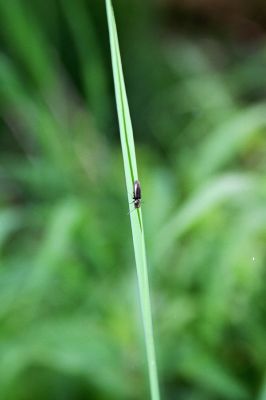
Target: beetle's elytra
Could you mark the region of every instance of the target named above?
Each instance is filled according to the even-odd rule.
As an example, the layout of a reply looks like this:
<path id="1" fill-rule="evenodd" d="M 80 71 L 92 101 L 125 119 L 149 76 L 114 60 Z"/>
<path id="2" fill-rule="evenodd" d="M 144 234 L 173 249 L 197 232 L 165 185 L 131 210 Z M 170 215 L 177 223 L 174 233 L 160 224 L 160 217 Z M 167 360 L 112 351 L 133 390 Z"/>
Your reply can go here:
<path id="1" fill-rule="evenodd" d="M 138 208 L 140 208 L 141 204 L 141 189 L 140 182 L 137 180 L 134 181 L 133 194 L 133 202 L 135 209 Z"/>

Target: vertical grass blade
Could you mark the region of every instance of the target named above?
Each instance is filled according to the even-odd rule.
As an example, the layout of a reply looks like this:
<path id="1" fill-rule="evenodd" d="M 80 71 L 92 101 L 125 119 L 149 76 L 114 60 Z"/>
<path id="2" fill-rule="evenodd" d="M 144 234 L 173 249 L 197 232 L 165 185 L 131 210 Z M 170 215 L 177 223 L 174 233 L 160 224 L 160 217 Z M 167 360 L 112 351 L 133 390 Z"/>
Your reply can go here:
<path id="1" fill-rule="evenodd" d="M 129 194 L 133 192 L 133 183 L 138 177 L 134 141 L 131 121 L 125 87 L 121 62 L 117 33 L 114 15 L 110 0 L 106 0 L 106 5 L 109 33 L 111 52 L 116 101 L 119 123 L 121 141 L 126 183 L 129 203 L 132 199 Z M 137 272 L 140 301 L 143 321 L 150 385 L 151 395 L 152 400 L 160 400 L 155 352 L 151 312 L 148 277 L 146 257 L 144 234 L 141 209 L 138 209 L 130 214 L 133 240 Z"/>

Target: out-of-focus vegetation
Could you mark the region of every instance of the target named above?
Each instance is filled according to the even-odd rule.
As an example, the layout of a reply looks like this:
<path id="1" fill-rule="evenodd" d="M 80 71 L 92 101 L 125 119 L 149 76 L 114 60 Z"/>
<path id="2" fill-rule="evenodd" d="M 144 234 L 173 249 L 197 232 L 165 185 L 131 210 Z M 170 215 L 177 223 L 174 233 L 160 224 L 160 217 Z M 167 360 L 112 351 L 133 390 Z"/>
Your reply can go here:
<path id="1" fill-rule="evenodd" d="M 148 398 L 145 360 L 132 246 L 115 108 L 104 2 L 94 0 L 64 1 L 0 1 L 0 130 L 0 388 L 2 400 L 64 399 L 137 400 Z M 246 40 L 228 33 L 226 23 L 220 21 L 217 28 L 196 18 L 193 9 L 185 13 L 186 24 L 182 25 L 183 11 L 170 2 L 119 1 L 114 2 L 128 94 L 133 121 L 144 201 L 143 210 L 150 270 L 155 333 L 162 398 L 186 400 L 266 400 L 266 296 L 265 292 L 266 234 L 266 56 L 263 30 Z M 165 12 L 171 4 L 176 12 Z"/>

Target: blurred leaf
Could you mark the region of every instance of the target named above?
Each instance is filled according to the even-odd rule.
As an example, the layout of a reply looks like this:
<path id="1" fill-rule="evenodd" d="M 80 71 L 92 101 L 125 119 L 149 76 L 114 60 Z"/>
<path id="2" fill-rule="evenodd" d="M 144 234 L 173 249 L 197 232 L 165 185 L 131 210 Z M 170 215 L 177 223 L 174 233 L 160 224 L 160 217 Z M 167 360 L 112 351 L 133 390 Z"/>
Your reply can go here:
<path id="1" fill-rule="evenodd" d="M 157 262 L 162 259 L 165 254 L 174 244 L 177 238 L 183 234 L 194 225 L 212 209 L 216 207 L 226 200 L 234 200 L 246 193 L 252 192 L 256 189 L 257 185 L 256 177 L 249 176 L 245 175 L 229 174 L 215 179 L 211 182 L 207 184 L 189 200 L 184 205 L 181 209 L 171 216 L 169 220 L 161 229 L 155 241 L 156 245 L 154 252 Z"/>
<path id="2" fill-rule="evenodd" d="M 21 226 L 22 220 L 22 214 L 20 210 L 14 209 L 8 209 L 0 211 L 0 248 L 2 247 L 4 243 L 12 233 L 16 231 Z"/>
<path id="3" fill-rule="evenodd" d="M 264 130 L 266 129 L 266 108 L 264 104 L 260 104 L 260 105 L 241 111 L 233 118 L 221 126 L 219 126 L 217 130 L 207 137 L 206 141 L 202 143 L 199 156 L 197 159 L 197 167 L 194 171 L 196 179 L 204 180 L 207 177 L 215 172 L 236 154 L 247 142 L 252 136 L 260 134 Z"/>
<path id="4" fill-rule="evenodd" d="M 5 28 L 3 33 L 5 38 L 11 49 L 25 65 L 35 81 L 37 83 L 41 86 L 44 92 L 48 92 L 48 89 L 52 89 L 56 82 L 53 65 L 50 57 L 51 53 L 49 47 L 32 14 L 30 9 L 27 5 L 27 3 L 22 4 L 19 0 L 14 0 L 11 4 L 1 1 L 0 4 L 0 18 Z"/>

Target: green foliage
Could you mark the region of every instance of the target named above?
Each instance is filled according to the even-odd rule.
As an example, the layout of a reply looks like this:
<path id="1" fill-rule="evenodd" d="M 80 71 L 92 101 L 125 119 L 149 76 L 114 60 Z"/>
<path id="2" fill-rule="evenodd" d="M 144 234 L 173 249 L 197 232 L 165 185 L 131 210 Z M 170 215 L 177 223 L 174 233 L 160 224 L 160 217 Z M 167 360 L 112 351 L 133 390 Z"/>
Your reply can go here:
<path id="1" fill-rule="evenodd" d="M 24 1 L 0 2 L 0 118 L 0 376 L 1 400 L 59 399 L 108 399 L 135 400 L 149 397 L 145 369 L 143 344 L 134 270 L 134 259 L 128 220 L 128 198 L 125 194 L 121 152 L 115 110 L 113 106 L 112 76 L 104 2 L 94 1 Z M 252 48 L 247 45 L 236 53 L 217 38 L 209 41 L 197 34 L 195 40 L 174 36 L 167 40 L 154 31 L 150 8 L 139 1 L 116 1 L 114 5 L 117 17 L 122 58 L 138 153 L 139 177 L 143 187 L 145 233 L 152 290 L 153 317 L 162 399 L 211 400 L 265 400 L 266 346 L 265 267 L 266 213 L 265 150 L 266 112 L 265 99 L 264 42 Z"/>

